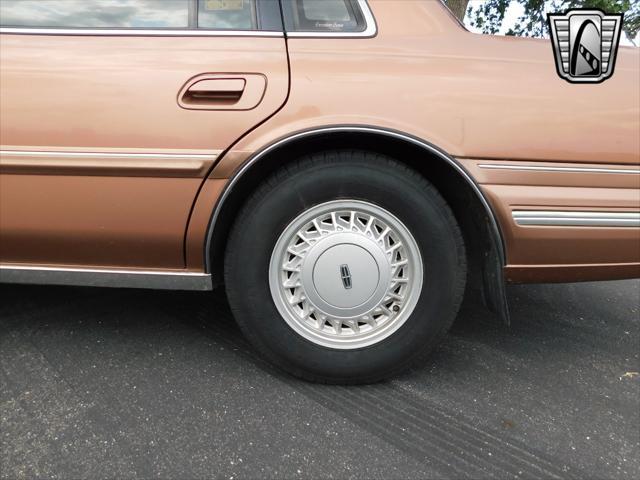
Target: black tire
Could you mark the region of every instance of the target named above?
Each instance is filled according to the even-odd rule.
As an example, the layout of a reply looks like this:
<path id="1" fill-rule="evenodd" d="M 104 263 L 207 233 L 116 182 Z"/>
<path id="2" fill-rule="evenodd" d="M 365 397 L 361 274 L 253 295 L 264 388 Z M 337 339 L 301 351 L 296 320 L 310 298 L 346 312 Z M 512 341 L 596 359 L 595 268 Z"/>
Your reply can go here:
<path id="1" fill-rule="evenodd" d="M 388 157 L 363 151 L 331 151 L 304 157 L 284 167 L 263 182 L 246 202 L 231 231 L 225 257 L 225 279 L 227 295 L 236 320 L 247 338 L 268 360 L 293 375 L 316 382 L 341 384 L 372 383 L 394 375 L 424 360 L 449 328 L 456 317 L 463 295 L 466 279 L 466 259 L 462 235 L 452 212 L 437 190 L 419 173 Z M 395 215 L 409 230 L 419 245 L 424 274 L 422 289 L 413 312 L 403 325 L 390 336 L 373 345 L 353 350 L 343 350 L 327 348 L 308 341 L 293 330 L 280 315 L 272 298 L 269 285 L 269 265 L 272 252 L 279 237 L 288 224 L 305 210 L 315 205 L 338 199 L 363 200 L 380 206 Z"/>

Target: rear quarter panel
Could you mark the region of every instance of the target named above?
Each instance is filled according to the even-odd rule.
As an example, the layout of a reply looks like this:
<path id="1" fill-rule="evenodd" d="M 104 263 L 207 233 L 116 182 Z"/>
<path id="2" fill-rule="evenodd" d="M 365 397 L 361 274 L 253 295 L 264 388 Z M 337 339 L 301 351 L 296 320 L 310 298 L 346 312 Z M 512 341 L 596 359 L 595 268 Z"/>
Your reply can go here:
<path id="1" fill-rule="evenodd" d="M 367 125 L 401 131 L 429 142 L 455 157 L 475 176 L 498 215 L 504 233 L 508 265 L 556 268 L 586 264 L 640 263 L 637 229 L 567 229 L 555 230 L 517 227 L 511 218 L 511 210 L 521 205 L 562 208 L 640 209 L 640 191 L 636 179 L 607 177 L 608 191 L 592 175 L 532 177 L 521 173 L 508 179 L 479 176 L 476 161 L 498 159 L 513 162 L 546 162 L 566 164 L 637 166 L 640 161 L 640 49 L 621 46 L 614 77 L 599 85 L 571 85 L 557 76 L 550 40 L 485 36 L 467 32 L 455 23 L 439 2 L 393 2 L 374 0 L 369 2 L 378 23 L 378 36 L 368 39 L 329 39 L 293 38 L 288 40 L 291 69 L 291 92 L 287 104 L 273 119 L 241 140 L 215 167 L 210 178 L 228 178 L 256 151 L 293 132 L 333 125 Z M 578 269 L 552 277 L 556 279 L 581 279 Z M 199 263 L 201 254 L 193 251 L 192 260 Z M 583 188 L 579 190 L 564 189 L 565 185 Z M 612 272 L 601 268 L 604 279 Z"/>

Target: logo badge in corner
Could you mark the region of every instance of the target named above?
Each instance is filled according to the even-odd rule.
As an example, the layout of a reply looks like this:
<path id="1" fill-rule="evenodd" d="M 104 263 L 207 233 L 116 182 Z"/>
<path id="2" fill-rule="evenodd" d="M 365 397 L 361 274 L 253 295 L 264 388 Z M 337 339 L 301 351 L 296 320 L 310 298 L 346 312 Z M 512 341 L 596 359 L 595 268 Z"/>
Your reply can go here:
<path id="1" fill-rule="evenodd" d="M 620 37 L 623 18 L 623 14 L 606 14 L 599 10 L 576 9 L 568 11 L 564 14 L 549 14 L 548 19 L 557 71 L 560 77 L 572 83 L 600 83 L 612 76 L 614 70 L 617 51 Z"/>

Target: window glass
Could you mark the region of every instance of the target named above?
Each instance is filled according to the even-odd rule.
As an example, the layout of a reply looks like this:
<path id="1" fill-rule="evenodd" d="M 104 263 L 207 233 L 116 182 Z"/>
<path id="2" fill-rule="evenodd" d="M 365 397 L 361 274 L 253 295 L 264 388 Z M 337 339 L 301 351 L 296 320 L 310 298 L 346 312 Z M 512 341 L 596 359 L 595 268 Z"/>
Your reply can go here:
<path id="1" fill-rule="evenodd" d="M 288 31 L 317 32 L 359 32 L 365 30 L 365 23 L 357 1 L 353 0 L 283 0 L 286 27 Z"/>
<path id="2" fill-rule="evenodd" d="M 7 26 L 48 27 L 73 28 L 189 28 L 189 8 L 190 0 L 0 0 L 0 25 Z"/>
<path id="3" fill-rule="evenodd" d="M 223 30 L 227 29 L 240 30 L 253 30 L 257 28 L 255 0 L 199 0 L 198 13 L 198 27 L 201 28 Z"/>
<path id="4" fill-rule="evenodd" d="M 302 3 L 304 16 L 310 20 L 337 21 L 347 22 L 351 20 L 345 0 L 304 0 Z"/>

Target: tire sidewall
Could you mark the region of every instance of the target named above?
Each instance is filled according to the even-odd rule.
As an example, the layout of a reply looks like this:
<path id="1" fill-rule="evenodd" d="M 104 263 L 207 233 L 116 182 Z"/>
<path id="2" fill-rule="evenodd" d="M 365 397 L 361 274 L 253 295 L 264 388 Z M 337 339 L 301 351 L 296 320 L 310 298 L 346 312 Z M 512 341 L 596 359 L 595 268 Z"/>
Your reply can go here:
<path id="1" fill-rule="evenodd" d="M 364 162 L 351 159 L 336 166 L 317 164 L 296 171 L 263 192 L 247 204 L 242 215 L 244 221 L 231 237 L 233 243 L 225 266 L 228 294 L 238 322 L 245 334 L 273 361 L 293 373 L 310 373 L 315 376 L 347 379 L 386 376 L 388 372 L 401 368 L 423 352 L 431 349 L 451 323 L 457 311 L 459 290 L 464 263 L 460 256 L 459 233 L 450 211 L 434 188 L 401 165 L 394 169 L 369 160 Z M 316 205 L 342 199 L 366 201 L 387 210 L 406 226 L 417 242 L 423 265 L 423 286 L 414 310 L 401 327 L 390 336 L 373 345 L 350 350 L 329 348 L 315 344 L 296 333 L 281 316 L 272 298 L 269 283 L 269 265 L 275 244 L 288 224 L 306 210 Z"/>

